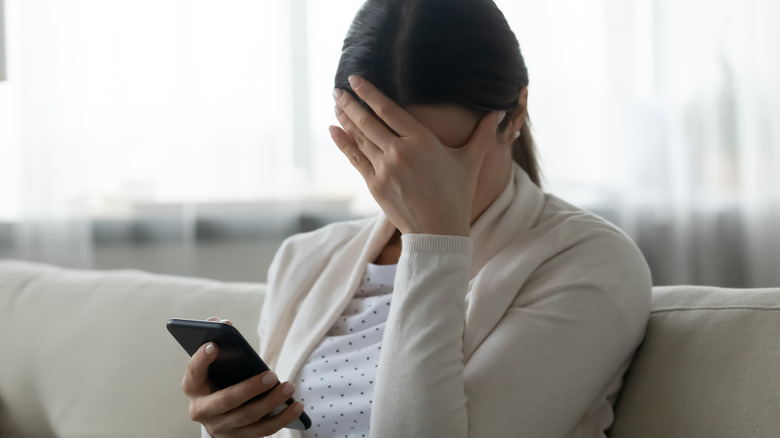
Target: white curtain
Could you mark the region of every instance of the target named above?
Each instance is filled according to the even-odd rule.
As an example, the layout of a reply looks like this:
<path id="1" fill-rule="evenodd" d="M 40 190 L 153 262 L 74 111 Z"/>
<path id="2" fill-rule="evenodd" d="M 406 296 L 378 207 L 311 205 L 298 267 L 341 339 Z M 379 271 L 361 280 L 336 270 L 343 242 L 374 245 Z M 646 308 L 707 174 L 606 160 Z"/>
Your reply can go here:
<path id="1" fill-rule="evenodd" d="M 775 22 L 780 15 L 780 3 L 773 0 L 612 0 L 593 1 L 553 0 L 544 2 L 498 2 L 516 30 L 531 73 L 529 105 L 550 191 L 599 213 L 621 226 L 638 242 L 651 266 L 656 284 L 694 283 L 727 286 L 768 286 L 780 284 L 780 62 L 780 31 Z"/>
<path id="2" fill-rule="evenodd" d="M 6 80 L 5 79 L 5 34 L 4 25 L 5 21 L 4 16 L 4 0 L 0 0 L 0 81 Z"/>
<path id="3" fill-rule="evenodd" d="M 330 142 L 326 126 L 334 122 L 330 90 L 343 36 L 361 1 L 181 0 L 6 0 L 7 81 L 0 83 L 0 255 L 81 267 L 135 267 L 181 274 L 218 275 L 204 267 L 203 216 L 241 216 L 252 222 L 258 214 L 311 210 L 333 219 L 372 211 L 372 205 L 359 177 Z M 615 221 L 636 240 L 649 260 L 657 284 L 691 283 L 749 287 L 780 285 L 780 33 L 773 20 L 780 15 L 780 4 L 773 0 L 498 0 L 498 4 L 518 36 L 531 76 L 529 105 L 548 190 Z M 157 249 L 128 259 L 117 246 L 109 252 L 100 240 L 137 242 Z M 225 263 L 264 272 L 260 261 L 230 260 Z M 236 268 L 228 277 L 252 278 Z M 106 239 L 106 230 L 125 229 Z M 150 225 L 139 234 L 138 222 Z M 133 221 L 130 232 L 120 224 Z"/>
<path id="4" fill-rule="evenodd" d="M 626 174 L 615 183 L 624 183 L 622 208 L 626 223 L 653 262 L 656 275 L 666 283 L 696 283 L 730 286 L 770 286 L 780 284 L 780 97 L 780 30 L 773 21 L 780 16 L 780 3 L 773 0 L 728 1 L 676 0 L 655 1 L 653 28 L 656 35 L 652 47 L 655 78 L 651 97 L 643 102 L 620 96 L 612 110 L 612 123 L 625 128 L 614 131 L 614 141 L 626 148 L 638 147 L 641 153 L 627 156 Z"/>
<path id="5" fill-rule="evenodd" d="M 108 237 L 114 243 L 149 242 L 156 250 L 136 257 L 113 257 L 131 266 L 181 274 L 197 274 L 196 219 L 215 205 L 228 204 L 233 209 L 284 202 L 289 210 L 317 195 L 342 196 L 351 181 L 345 178 L 322 181 L 312 172 L 308 131 L 308 98 L 304 95 L 308 78 L 305 32 L 307 20 L 291 17 L 305 2 L 258 0 L 207 1 L 203 0 L 7 0 L 9 80 L 0 84 L 0 223 L 0 257 L 14 257 L 77 267 L 104 267 L 108 251 L 100 245 L 101 229 L 114 230 L 121 221 L 130 221 L 129 230 Z M 334 66 L 339 52 L 337 46 L 328 56 Z M 138 239 L 138 221 L 146 221 L 142 238 Z M 332 114 L 329 104 L 319 113 Z"/>

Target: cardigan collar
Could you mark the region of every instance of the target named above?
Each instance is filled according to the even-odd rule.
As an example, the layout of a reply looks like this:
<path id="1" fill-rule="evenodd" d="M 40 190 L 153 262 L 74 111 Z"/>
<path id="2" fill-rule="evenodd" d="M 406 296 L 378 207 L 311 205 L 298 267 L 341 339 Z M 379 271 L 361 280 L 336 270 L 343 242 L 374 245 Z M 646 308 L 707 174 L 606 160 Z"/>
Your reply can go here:
<path id="1" fill-rule="evenodd" d="M 342 269 L 326 269 L 313 285 L 300 304 L 288 333 L 278 339 L 287 341 L 281 345 L 275 368 L 278 375 L 291 380 L 296 376 L 307 357 L 316 347 L 350 302 L 354 292 L 358 288 L 367 264 L 374 260 L 395 231 L 395 227 L 381 215 L 354 235 L 347 238 L 341 249 L 330 257 L 328 264 Z M 350 273 L 344 276 L 345 271 Z"/>
<path id="2" fill-rule="evenodd" d="M 545 203 L 545 195 L 542 190 L 531 181 L 529 175 L 514 161 L 511 176 L 505 189 L 472 225 L 470 235 L 473 242 L 473 251 L 470 278 L 474 278 L 491 259 L 509 245 L 513 237 L 527 231 L 535 226 Z"/>

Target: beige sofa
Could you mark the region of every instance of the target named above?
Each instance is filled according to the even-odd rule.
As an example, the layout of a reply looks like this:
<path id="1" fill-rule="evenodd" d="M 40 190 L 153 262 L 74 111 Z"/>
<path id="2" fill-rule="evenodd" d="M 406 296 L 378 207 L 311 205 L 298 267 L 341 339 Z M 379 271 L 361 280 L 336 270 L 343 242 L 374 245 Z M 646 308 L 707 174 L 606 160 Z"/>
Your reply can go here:
<path id="1" fill-rule="evenodd" d="M 24 262 L 0 260 L 0 438 L 197 437 L 200 430 L 187 416 L 187 402 L 179 386 L 188 357 L 165 330 L 165 323 L 170 317 L 203 318 L 217 316 L 230 318 L 252 342 L 256 342 L 255 328 L 264 291 L 263 284 L 223 283 L 209 280 L 156 275 L 135 271 L 80 271 Z M 630 370 L 617 405 L 616 419 L 611 438 L 675 437 L 780 437 L 780 289 L 733 290 L 683 286 L 656 289 L 647 336 Z"/>

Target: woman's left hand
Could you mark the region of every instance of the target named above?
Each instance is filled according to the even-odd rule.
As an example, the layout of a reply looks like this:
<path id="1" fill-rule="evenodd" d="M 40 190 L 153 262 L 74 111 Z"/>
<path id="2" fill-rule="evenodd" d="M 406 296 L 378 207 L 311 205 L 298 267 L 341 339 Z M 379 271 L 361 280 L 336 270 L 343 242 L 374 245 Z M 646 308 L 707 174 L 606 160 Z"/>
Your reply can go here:
<path id="1" fill-rule="evenodd" d="M 472 205 L 480 169 L 488 146 L 494 143 L 497 127 L 505 115 L 504 111 L 488 113 L 480 122 L 466 144 L 459 148 L 450 148 L 443 145 L 431 131 L 365 79 L 349 76 L 351 88 L 376 114 L 376 118 L 348 93 L 338 89 L 334 90 L 336 116 L 344 129 L 330 126 L 332 139 L 362 175 L 372 195 L 392 223 L 403 233 L 414 233 L 469 236 Z"/>

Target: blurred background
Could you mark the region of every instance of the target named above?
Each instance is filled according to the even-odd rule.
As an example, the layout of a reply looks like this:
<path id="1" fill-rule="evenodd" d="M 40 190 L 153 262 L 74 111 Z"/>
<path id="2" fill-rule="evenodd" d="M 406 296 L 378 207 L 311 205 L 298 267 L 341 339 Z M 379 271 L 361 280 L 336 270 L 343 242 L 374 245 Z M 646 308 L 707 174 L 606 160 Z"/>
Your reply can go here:
<path id="1" fill-rule="evenodd" d="M 331 91 L 342 40 L 361 0 L 0 0 L 0 114 L 0 256 L 81 268 L 128 268 L 233 281 L 263 281 L 272 256 L 284 237 L 338 220 L 365 216 L 378 212 L 360 177 L 332 143 L 326 127 L 335 123 Z M 517 35 L 531 75 L 529 109 L 542 162 L 545 190 L 614 221 L 636 241 L 649 261 L 656 285 L 688 283 L 738 287 L 780 286 L 780 81 L 780 1 L 770 0 L 496 0 Z"/>

